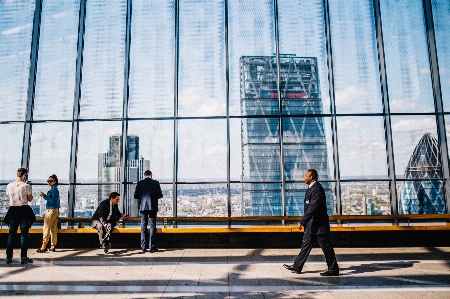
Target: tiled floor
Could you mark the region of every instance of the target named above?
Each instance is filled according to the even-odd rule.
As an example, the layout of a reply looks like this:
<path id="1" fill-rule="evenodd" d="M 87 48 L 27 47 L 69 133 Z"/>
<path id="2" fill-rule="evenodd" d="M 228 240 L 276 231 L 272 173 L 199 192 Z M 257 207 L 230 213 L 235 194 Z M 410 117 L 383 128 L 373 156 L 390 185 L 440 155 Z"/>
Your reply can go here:
<path id="1" fill-rule="evenodd" d="M 34 260 L 34 264 L 20 265 L 19 250 L 15 250 L 15 258 L 12 264 L 6 264 L 3 248 L 3 259 L 0 265 L 0 298 L 11 296 L 22 298 L 206 298 L 404 298 L 450 298 L 450 248 L 369 248 L 359 249 L 338 248 L 336 251 L 341 270 L 340 277 L 322 277 L 318 274 L 326 268 L 320 249 L 313 249 L 302 274 L 295 274 L 283 268 L 283 263 L 291 263 L 299 252 L 295 249 L 163 249 L 156 253 L 143 253 L 135 249 L 113 249 L 106 255 L 102 250 L 61 249 L 56 252 L 36 253 L 34 248 L 29 250 L 29 256 Z"/>

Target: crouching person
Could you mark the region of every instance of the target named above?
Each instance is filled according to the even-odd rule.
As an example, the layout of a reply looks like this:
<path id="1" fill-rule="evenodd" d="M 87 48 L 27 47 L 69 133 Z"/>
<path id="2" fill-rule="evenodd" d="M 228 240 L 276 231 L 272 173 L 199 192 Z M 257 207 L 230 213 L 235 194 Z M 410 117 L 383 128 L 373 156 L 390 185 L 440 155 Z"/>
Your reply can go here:
<path id="1" fill-rule="evenodd" d="M 121 195 L 117 192 L 112 192 L 109 196 L 109 200 L 105 200 L 100 203 L 92 217 L 90 226 L 98 230 L 99 240 L 100 244 L 100 248 L 104 250 L 107 254 L 110 247 L 110 238 L 112 231 L 116 224 L 119 219 L 125 220 L 129 217 L 125 214 L 123 214 L 119 211 L 118 204 Z"/>

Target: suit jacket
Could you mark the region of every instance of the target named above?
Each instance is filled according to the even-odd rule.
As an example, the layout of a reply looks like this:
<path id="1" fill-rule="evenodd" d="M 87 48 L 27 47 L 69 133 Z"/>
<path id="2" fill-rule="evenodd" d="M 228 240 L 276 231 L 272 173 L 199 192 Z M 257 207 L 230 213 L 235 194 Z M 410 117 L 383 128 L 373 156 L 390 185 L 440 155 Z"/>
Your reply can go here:
<path id="1" fill-rule="evenodd" d="M 159 181 L 150 178 L 146 178 L 138 182 L 134 194 L 134 198 L 139 200 L 139 211 L 147 211 L 151 210 L 154 211 L 158 211 L 158 199 L 163 197 L 163 195 L 160 186 Z"/>
<path id="2" fill-rule="evenodd" d="M 300 219 L 300 224 L 305 227 L 304 234 L 324 234 L 329 233 L 330 229 L 329 220 L 327 212 L 325 191 L 320 183 L 316 181 L 305 193 L 304 208 L 304 214 L 301 220 Z"/>
<path id="3" fill-rule="evenodd" d="M 123 214 L 119 211 L 117 203 L 116 205 L 112 205 L 112 212 L 111 216 L 109 220 L 107 220 L 107 218 L 110 213 L 111 206 L 111 202 L 108 198 L 107 200 L 105 200 L 100 203 L 92 217 L 92 220 L 99 220 L 103 225 L 106 223 L 111 223 L 111 226 L 114 227 L 119 219 L 121 218 Z"/>

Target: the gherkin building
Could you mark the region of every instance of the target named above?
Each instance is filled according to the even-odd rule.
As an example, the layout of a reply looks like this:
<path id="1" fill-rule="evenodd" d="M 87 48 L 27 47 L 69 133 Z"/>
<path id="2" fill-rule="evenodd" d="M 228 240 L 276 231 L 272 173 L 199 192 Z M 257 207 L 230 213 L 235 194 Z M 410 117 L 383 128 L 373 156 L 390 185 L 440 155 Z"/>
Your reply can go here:
<path id="1" fill-rule="evenodd" d="M 437 139 L 429 133 L 425 133 L 421 138 L 415 148 L 406 168 L 404 177 L 406 181 L 403 182 L 401 190 L 401 197 L 399 203 L 399 212 L 402 214 L 441 214 L 446 212 L 443 185 L 443 180 L 426 180 L 429 179 L 438 179 L 443 177 L 442 172 L 442 167 L 441 163 L 442 159 L 440 150 Z M 415 181 L 415 179 L 420 179 L 420 181 Z"/>

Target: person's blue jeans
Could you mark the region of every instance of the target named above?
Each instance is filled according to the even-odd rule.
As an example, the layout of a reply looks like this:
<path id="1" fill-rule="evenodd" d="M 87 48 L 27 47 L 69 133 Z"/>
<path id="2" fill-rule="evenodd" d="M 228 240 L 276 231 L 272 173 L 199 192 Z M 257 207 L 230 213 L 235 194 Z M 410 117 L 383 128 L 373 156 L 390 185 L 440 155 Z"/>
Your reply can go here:
<path id="1" fill-rule="evenodd" d="M 18 227 L 20 226 L 21 234 L 21 258 L 27 258 L 28 243 L 29 227 L 29 223 L 27 219 L 23 219 L 14 217 L 11 217 L 9 224 L 9 232 L 7 240 L 6 248 L 6 254 L 7 258 L 13 258 L 13 248 L 15 236 L 16 236 Z"/>
<path id="2" fill-rule="evenodd" d="M 156 220 L 157 212 L 155 211 L 150 210 L 146 210 L 144 211 L 140 211 L 141 219 L 141 249 L 144 250 L 147 248 L 147 238 L 148 240 L 148 248 L 149 250 L 154 249 L 156 248 L 155 244 L 156 230 Z M 149 224 L 149 235 L 147 235 L 147 228 Z"/>

